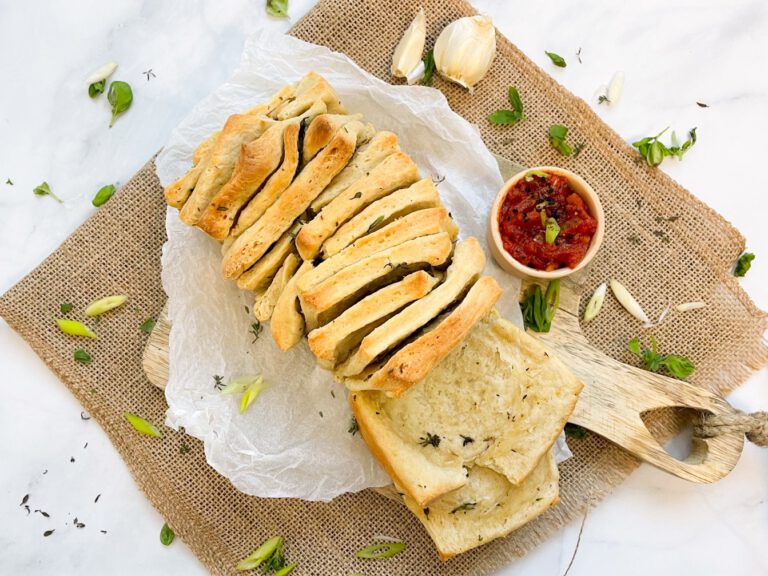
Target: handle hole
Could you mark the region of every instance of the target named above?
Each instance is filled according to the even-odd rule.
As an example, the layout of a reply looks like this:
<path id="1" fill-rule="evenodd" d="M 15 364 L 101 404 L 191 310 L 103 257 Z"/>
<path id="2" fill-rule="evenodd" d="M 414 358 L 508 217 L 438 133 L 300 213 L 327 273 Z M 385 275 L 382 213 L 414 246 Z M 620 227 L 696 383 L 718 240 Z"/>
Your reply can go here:
<path id="1" fill-rule="evenodd" d="M 669 455 L 679 461 L 691 464 L 699 464 L 704 461 L 707 454 L 707 444 L 701 440 L 693 437 L 693 422 L 700 417 L 702 410 L 683 407 L 665 407 L 645 411 L 640 414 L 641 419 L 650 433 Z"/>

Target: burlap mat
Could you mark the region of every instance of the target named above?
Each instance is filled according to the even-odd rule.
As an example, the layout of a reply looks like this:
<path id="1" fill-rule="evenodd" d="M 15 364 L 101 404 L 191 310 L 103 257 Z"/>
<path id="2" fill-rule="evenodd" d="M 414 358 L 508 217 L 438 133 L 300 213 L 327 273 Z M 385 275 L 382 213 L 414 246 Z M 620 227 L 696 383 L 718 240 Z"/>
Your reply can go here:
<path id="1" fill-rule="evenodd" d="M 144 319 L 158 314 L 165 300 L 160 281 L 160 253 L 164 238 L 164 202 L 150 162 L 107 204 L 34 271 L 0 299 L 0 313 L 31 345 L 106 431 L 147 496 L 213 574 L 232 574 L 235 563 L 268 537 L 279 533 L 287 539 L 287 554 L 301 565 L 296 574 L 341 575 L 357 572 L 373 575 L 482 575 L 499 568 L 528 551 L 617 486 L 638 463 L 626 453 L 594 435 L 573 443 L 575 457 L 561 466 L 562 504 L 513 535 L 442 564 L 421 525 L 403 508 L 370 491 L 341 497 L 329 504 L 251 498 L 240 493 L 206 464 L 201 443 L 169 430 L 162 440 L 137 435 L 121 416 L 128 410 L 161 424 L 166 408 L 162 392 L 148 382 L 140 366 L 145 337 L 138 328 Z M 768 325 L 765 314 L 755 308 L 728 272 L 743 246 L 743 239 L 727 222 L 663 174 L 637 163 L 635 153 L 584 104 L 555 83 L 501 36 L 493 70 L 472 95 L 437 78 L 436 83 L 456 111 L 478 124 L 490 149 L 522 165 L 559 164 L 581 173 L 601 195 L 607 216 L 606 241 L 584 285 L 591 287 L 609 277 L 620 277 L 651 313 L 658 314 L 667 304 L 704 299 L 710 307 L 679 318 L 675 316 L 655 331 L 664 349 L 690 356 L 698 366 L 692 381 L 726 394 L 768 361 L 761 335 Z M 454 0 L 393 1 L 323 0 L 292 31 L 293 35 L 347 53 L 363 67 L 387 81 L 391 51 L 418 4 L 429 14 L 429 43 L 448 21 L 473 12 L 467 4 Z M 85 344 L 95 360 L 88 367 L 74 362 L 71 354 L 84 343 L 58 333 L 53 321 L 62 302 L 72 302 L 80 310 L 95 298 L 114 293 L 130 294 L 130 304 L 104 318 L 98 325 L 99 340 Z M 589 339 L 608 354 L 631 362 L 623 348 L 638 329 L 610 298 L 599 319 L 585 330 Z M 513 128 L 494 128 L 483 119 L 488 112 L 505 105 L 506 86 L 517 85 L 525 105 L 527 120 Z M 367 563 L 354 558 L 354 551 L 371 542 L 375 533 L 404 537 L 409 549 L 395 558 Z M 578 158 L 564 159 L 549 148 L 547 127 L 557 121 L 571 128 L 570 141 L 586 145 Z M 184 441 L 193 449 L 186 454 L 179 451 Z"/>

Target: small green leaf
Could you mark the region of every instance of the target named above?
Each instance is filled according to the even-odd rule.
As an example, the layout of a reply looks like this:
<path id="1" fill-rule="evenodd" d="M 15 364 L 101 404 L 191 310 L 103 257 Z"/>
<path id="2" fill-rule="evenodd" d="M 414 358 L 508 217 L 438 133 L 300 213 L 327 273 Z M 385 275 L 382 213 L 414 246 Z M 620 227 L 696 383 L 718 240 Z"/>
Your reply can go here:
<path id="1" fill-rule="evenodd" d="M 580 440 L 585 438 L 587 434 L 587 430 L 582 427 L 571 423 L 567 423 L 564 429 L 565 435 L 570 438 L 578 439 Z"/>
<path id="2" fill-rule="evenodd" d="M 519 121 L 520 117 L 516 112 L 511 110 L 502 109 L 494 112 L 488 116 L 488 121 L 493 124 L 498 125 L 510 125 L 515 123 Z"/>
<path id="3" fill-rule="evenodd" d="M 239 571 L 251 570 L 258 567 L 272 556 L 276 551 L 282 547 L 284 541 L 281 536 L 275 536 L 265 542 L 251 554 L 242 560 L 236 565 L 236 569 Z"/>
<path id="4" fill-rule="evenodd" d="M 169 546 L 173 542 L 175 538 L 175 534 L 173 530 L 169 526 L 167 523 L 164 523 L 160 533 L 160 539 L 161 543 L 165 546 Z"/>
<path id="5" fill-rule="evenodd" d="M 421 84 L 427 86 L 432 86 L 433 81 L 433 77 L 436 67 L 434 57 L 433 50 L 429 50 L 424 57 L 423 60 L 425 68 L 423 78 L 422 76 Z"/>
<path id="6" fill-rule="evenodd" d="M 569 129 L 563 125 L 555 124 L 550 126 L 549 131 L 549 137 L 551 145 L 564 156 L 570 156 L 573 152 L 571 147 L 565 140 Z"/>
<path id="7" fill-rule="evenodd" d="M 555 53 L 551 52 L 545 51 L 545 53 L 550 59 L 555 66 L 563 68 L 567 66 L 565 59 Z"/>
<path id="8" fill-rule="evenodd" d="M 405 550 L 406 546 L 405 542 L 383 542 L 367 546 L 357 551 L 356 556 L 363 559 L 376 559 L 393 557 Z"/>
<path id="9" fill-rule="evenodd" d="M 89 364 L 92 362 L 92 358 L 88 352 L 82 349 L 78 349 L 74 351 L 74 360 L 82 364 Z"/>
<path id="10" fill-rule="evenodd" d="M 56 322 L 60 330 L 65 333 L 70 335 L 86 337 L 95 339 L 97 337 L 95 333 L 82 323 L 78 321 L 63 319 L 57 319 Z"/>
<path id="11" fill-rule="evenodd" d="M 641 350 L 639 340 L 636 336 L 630 340 L 628 344 L 628 348 L 630 352 L 631 352 L 641 358 Z"/>
<path id="12" fill-rule="evenodd" d="M 159 438 L 163 436 L 160 430 L 156 426 L 144 419 L 134 414 L 125 412 L 123 415 L 126 420 L 130 423 L 135 430 L 142 434 L 153 437 L 157 437 Z"/>
<path id="13" fill-rule="evenodd" d="M 560 228 L 555 218 L 550 217 L 546 219 L 546 223 L 545 238 L 546 243 L 551 245 L 554 244 L 556 239 L 560 232 Z"/>
<path id="14" fill-rule="evenodd" d="M 43 182 L 32 190 L 34 194 L 40 196 L 50 196 L 59 203 L 63 203 L 63 201 L 51 191 L 49 184 L 47 182 Z"/>
<path id="15" fill-rule="evenodd" d="M 62 314 L 66 314 L 73 310 L 74 306 L 73 304 L 69 303 L 62 303 L 60 306 L 60 310 Z"/>
<path id="16" fill-rule="evenodd" d="M 676 355 L 668 355 L 661 363 L 671 375 L 679 379 L 684 379 L 691 375 L 695 371 L 695 366 L 687 357 Z"/>
<path id="17" fill-rule="evenodd" d="M 143 333 L 147 334 L 151 334 L 155 326 L 156 322 L 155 318 L 150 318 L 141 323 L 140 329 Z"/>
<path id="18" fill-rule="evenodd" d="M 116 190 L 114 185 L 110 184 L 105 186 L 98 190 L 92 201 L 93 206 L 99 207 L 105 204 L 114 194 Z"/>
<path id="19" fill-rule="evenodd" d="M 752 263 L 756 256 L 752 253 L 743 253 L 739 258 L 735 267 L 733 274 L 737 277 L 744 277 L 751 267 Z"/>
<path id="20" fill-rule="evenodd" d="M 88 94 L 90 98 L 94 98 L 101 94 L 105 91 L 106 83 L 106 79 L 104 79 L 93 83 L 89 85 L 88 90 Z"/>
<path id="21" fill-rule="evenodd" d="M 266 5 L 266 12 L 271 16 L 281 18 L 288 18 L 288 0 L 267 0 Z"/>
<path id="22" fill-rule="evenodd" d="M 107 98 L 112 107 L 112 114 L 109 126 L 111 129 L 117 117 L 129 109 L 132 103 L 133 97 L 132 90 L 129 84 L 123 81 L 113 81 L 110 85 Z"/>
<path id="23" fill-rule="evenodd" d="M 123 295 L 115 295 L 99 299 L 100 300 L 95 301 L 88 306 L 85 311 L 85 315 L 91 317 L 98 316 L 116 308 L 122 305 L 127 300 L 127 296 Z"/>
<path id="24" fill-rule="evenodd" d="M 519 113 L 522 119 L 523 109 L 523 105 L 518 91 L 516 87 L 510 86 L 508 89 L 508 99 L 514 111 Z"/>

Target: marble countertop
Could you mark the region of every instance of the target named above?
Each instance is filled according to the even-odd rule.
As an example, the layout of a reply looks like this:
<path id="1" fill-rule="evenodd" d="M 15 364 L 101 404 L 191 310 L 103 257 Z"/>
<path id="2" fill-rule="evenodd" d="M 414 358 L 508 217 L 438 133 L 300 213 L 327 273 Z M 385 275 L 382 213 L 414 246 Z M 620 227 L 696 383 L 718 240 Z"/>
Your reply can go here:
<path id="1" fill-rule="evenodd" d="M 265 17 L 262 1 L 131 2 L 0 1 L 0 222 L 0 293 L 27 274 L 95 210 L 89 200 L 104 184 L 125 182 L 165 141 L 170 131 L 195 104 L 229 76 L 237 64 L 245 35 L 260 25 L 286 31 L 291 23 Z M 741 229 L 758 258 L 742 284 L 761 308 L 768 310 L 768 238 L 764 223 L 768 208 L 765 186 L 754 184 L 754 167 L 764 153 L 764 136 L 768 131 L 768 76 L 760 72 L 768 46 L 768 4 L 760 0 L 710 0 L 698 3 L 676 0 L 618 3 L 607 0 L 534 2 L 477 0 L 477 9 L 493 16 L 498 29 L 571 91 L 591 103 L 608 124 L 629 141 L 671 125 L 681 133 L 697 125 L 700 141 L 681 163 L 669 159 L 661 168 Z M 0 363 L 3 367 L 4 392 L 0 418 L 0 574 L 205 574 L 204 568 L 180 540 L 166 549 L 157 539 L 163 520 L 142 495 L 96 422 L 81 419 L 81 406 L 21 339 L 0 320 Z M 589 515 L 570 575 L 690 574 L 759 576 L 768 572 L 768 452 L 749 444 L 732 475 L 712 486 L 693 485 L 644 465 Z M 111 59 L 121 65 L 115 78 L 128 80 L 134 88 L 134 107 L 110 129 L 106 100 L 90 101 L 83 80 L 91 71 Z M 532 574 L 559 576 L 566 568 L 576 543 L 580 523 L 576 521 L 529 555 L 500 572 L 505 576 Z M 768 409 L 768 371 L 762 370 L 729 398 L 735 407 L 751 411 Z M 597 91 L 618 69 L 627 73 L 623 98 L 615 108 L 597 107 Z M 290 0 L 291 18 L 295 21 L 311 7 L 314 0 Z M 44 179 L 65 204 L 31 194 Z M 549 65 L 545 49 L 563 55 L 570 64 L 563 70 Z M 28 515 L 19 503 L 27 493 L 31 510 L 45 510 Z M 86 526 L 75 529 L 75 518 Z"/>

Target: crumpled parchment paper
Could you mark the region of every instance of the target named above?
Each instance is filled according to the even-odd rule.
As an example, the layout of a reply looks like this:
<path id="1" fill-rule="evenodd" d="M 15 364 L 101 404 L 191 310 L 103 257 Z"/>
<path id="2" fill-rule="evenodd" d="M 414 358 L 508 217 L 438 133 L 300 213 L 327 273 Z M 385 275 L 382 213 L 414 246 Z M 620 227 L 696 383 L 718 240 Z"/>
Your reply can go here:
<path id="1" fill-rule="evenodd" d="M 250 332 L 254 319 L 248 312 L 253 298 L 220 276 L 220 245 L 200 231 L 181 224 L 176 210 L 169 209 L 166 223 L 168 238 L 162 253 L 163 277 L 172 327 L 170 339 L 170 377 L 166 390 L 168 404 L 167 423 L 203 440 L 208 462 L 243 492 L 261 497 L 290 497 L 327 501 L 343 493 L 389 484 L 388 477 L 371 456 L 360 436 L 348 433 L 351 417 L 344 388 L 334 382 L 329 373 L 317 367 L 305 341 L 284 354 L 275 346 L 267 325 L 258 337 Z M 366 73 L 344 55 L 287 36 L 259 31 L 247 40 L 239 69 L 232 78 L 197 106 L 175 130 L 157 160 L 157 173 L 164 187 L 189 169 L 193 147 L 224 123 L 227 117 L 266 99 L 284 85 L 313 70 L 328 78 L 350 112 L 360 112 L 378 128 L 397 132 L 401 148 L 413 157 L 423 175 L 434 175 L 443 200 L 461 228 L 461 237 L 475 235 L 485 245 L 486 218 L 502 181 L 496 162 L 481 140 L 478 130 L 452 111 L 440 91 L 420 86 L 391 86 Z M 238 397 L 221 395 L 214 387 L 214 375 L 222 376 L 225 382 L 245 374 L 262 374 L 269 385 L 244 414 L 239 413 Z M 506 291 L 498 306 L 503 315 L 522 327 L 517 297 L 520 282 L 500 270 L 489 255 L 486 272 L 495 276 Z"/>

